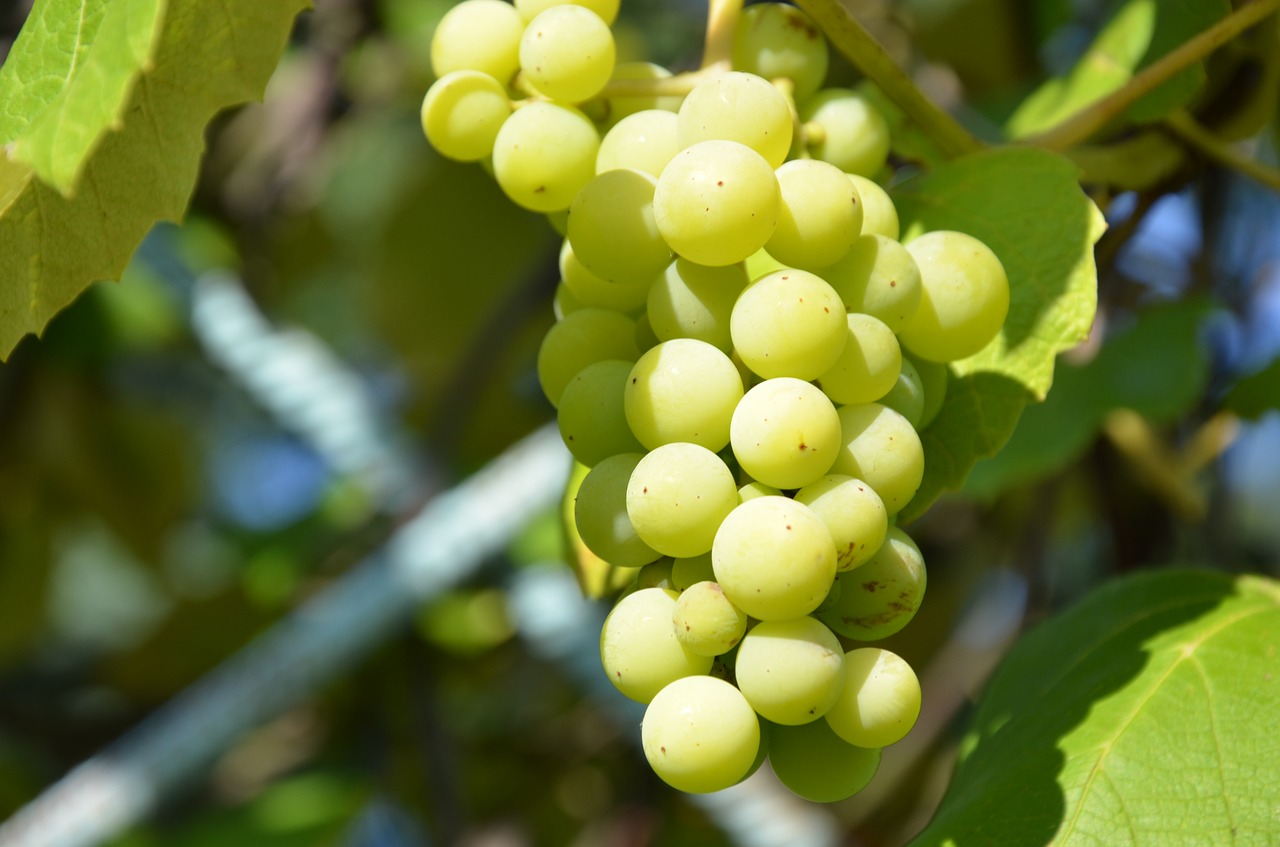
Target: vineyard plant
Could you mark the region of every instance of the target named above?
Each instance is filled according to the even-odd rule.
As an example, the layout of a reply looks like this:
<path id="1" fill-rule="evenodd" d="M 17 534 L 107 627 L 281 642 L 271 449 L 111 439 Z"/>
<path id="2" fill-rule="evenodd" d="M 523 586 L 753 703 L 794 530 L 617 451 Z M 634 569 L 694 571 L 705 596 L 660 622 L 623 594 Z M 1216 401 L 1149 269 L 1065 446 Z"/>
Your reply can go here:
<path id="1" fill-rule="evenodd" d="M 15 0 L 0 13 L 0 847 L 274 845 L 740 845 L 744 847 L 1280 845 L 1280 0 L 400 0 Z"/>

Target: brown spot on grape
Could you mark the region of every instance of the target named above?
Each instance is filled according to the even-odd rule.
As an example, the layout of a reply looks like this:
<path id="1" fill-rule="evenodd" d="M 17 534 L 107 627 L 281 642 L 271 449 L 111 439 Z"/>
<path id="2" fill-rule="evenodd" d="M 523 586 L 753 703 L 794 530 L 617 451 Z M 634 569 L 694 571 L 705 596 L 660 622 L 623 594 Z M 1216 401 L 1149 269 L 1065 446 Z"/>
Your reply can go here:
<path id="1" fill-rule="evenodd" d="M 723 187 L 724 185 L 724 180 L 720 180 L 716 182 L 718 187 Z"/>
<path id="2" fill-rule="evenodd" d="M 631 382 L 633 384 L 637 384 L 638 380 L 638 378 L 632 377 Z"/>
<path id="3" fill-rule="evenodd" d="M 862 588 L 869 593 L 875 593 L 881 586 L 880 582 L 874 580 L 862 583 Z"/>
<path id="4" fill-rule="evenodd" d="M 799 450 L 803 451 L 807 448 L 807 444 L 803 442 L 801 442 L 798 446 Z"/>
<path id="5" fill-rule="evenodd" d="M 788 531 L 792 530 L 792 525 L 789 525 L 789 524 L 785 526 L 785 529 Z"/>
<path id="6" fill-rule="evenodd" d="M 546 192 L 546 186 L 539 186 L 535 188 L 533 193 L 538 194 Z"/>
<path id="7" fill-rule="evenodd" d="M 665 746 L 660 746 L 660 751 L 664 754 L 666 754 L 666 750 Z"/>
<path id="8" fill-rule="evenodd" d="M 642 493 L 647 494 L 647 486 L 644 486 L 642 489 Z"/>
<path id="9" fill-rule="evenodd" d="M 889 284 L 891 288 L 892 287 L 896 287 L 896 280 L 891 280 Z"/>

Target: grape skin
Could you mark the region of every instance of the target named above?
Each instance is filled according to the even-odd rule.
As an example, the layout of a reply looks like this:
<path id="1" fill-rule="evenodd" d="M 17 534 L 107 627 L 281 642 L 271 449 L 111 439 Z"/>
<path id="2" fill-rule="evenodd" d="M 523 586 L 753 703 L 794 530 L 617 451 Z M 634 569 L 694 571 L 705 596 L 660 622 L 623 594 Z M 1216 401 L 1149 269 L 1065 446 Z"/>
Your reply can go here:
<path id="1" fill-rule="evenodd" d="M 674 788 L 690 793 L 709 793 L 730 787 L 745 778 L 756 761 L 760 746 L 760 721 L 740 692 L 729 683 L 709 676 L 693 676 L 674 681 L 655 696 L 646 711 L 641 729 L 642 745 L 648 762 L 658 776 Z"/>
<path id="2" fill-rule="evenodd" d="M 636 702 L 649 703 L 664 688 L 677 679 L 705 674 L 710 670 L 713 658 L 695 654 L 685 649 L 677 638 L 671 622 L 678 594 L 673 590 L 654 587 L 640 589 L 622 598 L 607 617 L 602 631 L 600 643 L 601 661 L 608 678 L 621 693 Z"/>

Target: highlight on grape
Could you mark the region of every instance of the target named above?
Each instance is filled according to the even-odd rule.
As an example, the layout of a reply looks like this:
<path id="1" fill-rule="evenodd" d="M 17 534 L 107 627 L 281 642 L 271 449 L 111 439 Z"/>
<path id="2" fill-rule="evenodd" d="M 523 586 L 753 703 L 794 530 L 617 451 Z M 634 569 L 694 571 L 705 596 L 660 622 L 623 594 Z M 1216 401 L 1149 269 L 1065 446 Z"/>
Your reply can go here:
<path id="1" fill-rule="evenodd" d="M 637 574 L 606 620 L 599 644 L 603 671 L 624 696 L 648 705 L 641 731 L 644 753 L 657 776 L 683 792 L 712 792 L 737 784 L 766 761 L 793 793 L 816 802 L 837 802 L 863 789 L 874 777 L 882 749 L 907 735 L 921 711 L 920 682 L 907 662 L 874 643 L 906 627 L 924 600 L 924 557 L 896 519 L 921 485 L 925 462 L 920 436 L 940 409 L 947 383 L 947 363 L 979 353 L 999 335 L 1010 303 L 1006 271 L 989 247 L 965 232 L 929 232 L 902 243 L 894 203 L 882 186 L 890 175 L 888 125 L 867 100 L 853 89 L 825 88 L 829 47 L 805 12 L 783 3 L 718 4 L 701 70 L 675 75 L 652 63 L 617 63 L 612 30 L 618 0 L 465 0 L 446 14 L 431 45 L 435 81 L 420 110 L 425 136 L 442 156 L 485 163 L 511 202 L 543 214 L 564 237 L 553 325 L 539 351 L 537 373 L 571 455 L 586 470 L 574 502 L 574 528 L 594 556 Z"/>

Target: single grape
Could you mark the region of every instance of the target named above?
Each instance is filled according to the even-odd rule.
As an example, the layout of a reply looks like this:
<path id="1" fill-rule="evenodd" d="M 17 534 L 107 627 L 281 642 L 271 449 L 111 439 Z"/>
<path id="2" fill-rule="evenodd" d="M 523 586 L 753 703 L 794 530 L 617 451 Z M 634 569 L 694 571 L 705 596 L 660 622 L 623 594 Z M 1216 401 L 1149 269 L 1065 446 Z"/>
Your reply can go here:
<path id="1" fill-rule="evenodd" d="M 524 78 L 536 91 L 551 99 L 564 103 L 579 103 L 592 97 L 601 91 L 613 73 L 616 56 L 616 49 L 609 25 L 597 14 L 584 6 L 569 4 L 550 6 L 529 22 L 522 35 L 519 48 L 520 67 Z"/>
<path id="2" fill-rule="evenodd" d="M 821 520 L 808 507 L 789 498 L 777 496 L 752 499 L 737 506 L 722 523 L 714 540 L 712 554 L 716 580 L 733 603 L 749 615 L 760 620 L 782 620 L 804 616 L 816 609 L 828 592 L 835 575 L 835 548 L 830 534 Z"/>
<path id="3" fill-rule="evenodd" d="M 843 404 L 879 401 L 895 385 L 902 368 L 902 356 L 897 338 L 889 327 L 878 319 L 869 315 L 853 312 L 847 315 L 848 337 L 840 357 L 832 368 L 819 377 L 818 384 L 833 402 Z"/>
<path id="4" fill-rule="evenodd" d="M 642 313 L 637 320 L 635 337 L 637 345 L 642 353 L 647 352 L 658 345 L 660 341 L 654 333 L 647 313 Z"/>
<path id="5" fill-rule="evenodd" d="M 765 250 L 761 248 L 746 259 L 745 264 L 749 280 L 753 282 L 776 271 L 787 270 L 788 266 L 779 261 Z"/>
<path id="6" fill-rule="evenodd" d="M 632 472 L 642 458 L 640 454 L 617 454 L 597 463 L 583 480 L 574 501 L 574 522 L 582 541 L 590 551 L 603 560 L 617 567 L 639 567 L 660 558 L 660 554 L 642 541 L 631 524 L 626 507 L 626 490 Z"/>
<path id="7" fill-rule="evenodd" d="M 742 12 L 735 33 L 733 49 L 733 64 L 735 68 L 770 80 L 785 78 L 792 81 L 795 101 L 803 101 L 815 93 L 821 86 L 826 76 L 829 60 L 827 43 L 820 30 L 808 15 L 796 7 L 783 3 L 767 2 L 750 6 Z"/>
<path id="8" fill-rule="evenodd" d="M 730 441 L 735 456 L 744 471 L 758 481 L 780 489 L 800 488 L 820 478 L 831 468 L 842 446 L 842 429 L 836 409 L 822 391 L 810 383 L 789 376 L 764 381 L 747 391 L 733 412 L 730 429 Z"/>
<path id="9" fill-rule="evenodd" d="M 489 75 L 505 86 L 511 80 L 519 66 L 519 47 L 524 24 L 514 6 L 502 0 L 464 0 L 445 12 L 434 32 L 431 45 L 432 70 L 438 79 L 456 70 L 475 70 Z"/>
<path id="10" fill-rule="evenodd" d="M 709 552 L 717 529 L 729 512 L 738 505 L 738 494 L 732 472 L 716 454 L 697 444 L 677 442 L 661 445 L 645 455 L 631 475 L 627 491 L 627 510 L 632 524 L 644 542 L 665 555 L 687 557 Z"/>
<path id="11" fill-rule="evenodd" d="M 881 404 L 892 409 L 905 417 L 918 432 L 921 428 L 920 421 L 924 410 L 925 395 L 920 374 L 910 360 L 904 356 L 899 374 L 893 388 L 877 401 Z"/>
<path id="12" fill-rule="evenodd" d="M 537 358 L 537 372 L 544 393 L 553 406 L 558 406 L 561 395 L 570 380 L 589 364 L 608 359 L 635 361 L 640 356 L 634 340 L 635 322 L 620 313 L 602 309 L 586 308 L 571 313 L 551 327 L 542 341 Z"/>
<path id="13" fill-rule="evenodd" d="M 428 90 L 420 111 L 421 124 L 428 140 L 437 151 L 445 157 L 464 162 L 478 161 L 490 155 L 499 129 L 511 113 L 511 105 L 504 87 L 492 77 L 479 71 L 461 70 L 452 72 L 437 80 Z"/>
<path id="14" fill-rule="evenodd" d="M 883 543 L 889 528 L 887 514 L 883 503 L 871 486 L 861 480 L 844 475 L 832 474 L 800 489 L 795 496 L 796 500 L 807 505 L 823 520 L 831 534 L 837 551 L 837 571 L 841 572 L 860 567 L 873 558 Z M 832 602 L 830 594 L 824 604 Z"/>
<path id="15" fill-rule="evenodd" d="M 946 364 L 933 362 L 921 359 L 913 359 L 904 353 L 904 361 L 910 360 L 917 370 L 924 393 L 924 402 L 917 429 L 922 430 L 930 425 L 941 409 L 946 396 L 950 370 Z"/>
<path id="16" fill-rule="evenodd" d="M 731 314 L 730 328 L 735 350 L 750 369 L 764 378 L 791 377 L 807 381 L 818 378 L 836 363 L 845 345 L 848 333 L 845 309 L 838 294 L 820 277 L 802 270 L 781 270 L 753 282 L 739 297 Z"/>
<path id="17" fill-rule="evenodd" d="M 711 78 L 696 85 L 686 97 L 679 110 L 678 137 L 681 148 L 687 148 L 701 142 L 715 140 L 736 142 L 751 148 L 763 157 L 771 169 L 779 167 L 786 159 L 791 146 L 793 130 L 793 119 L 787 99 L 766 80 L 753 74 L 731 71 Z"/>
<path id="18" fill-rule="evenodd" d="M 641 728 L 642 745 L 649 764 L 662 780 L 678 790 L 690 793 L 709 793 L 731 787 L 746 777 L 756 760 L 760 745 L 759 719 L 737 689 L 727 682 L 708 676 L 692 676 L 674 681 L 655 696 L 646 711 Z"/>
<path id="19" fill-rule="evenodd" d="M 669 162 L 658 181 L 654 199 L 655 216 L 659 230 L 675 252 L 699 264 L 714 266 L 730 265 L 742 261 L 764 245 L 776 226 L 780 201 L 780 192 L 775 174 L 768 162 L 752 149 L 734 141 L 712 140 L 698 143 L 684 149 Z"/>
<path id="20" fill-rule="evenodd" d="M 826 721 L 816 721 L 798 726 L 769 726 L 769 759 L 775 775 L 792 792 L 809 801 L 819 803 L 832 803 L 847 799 L 865 788 L 874 776 L 880 763 L 880 750 L 852 746 L 835 734 Z"/>
<path id="21" fill-rule="evenodd" d="M 826 600 L 816 613 L 817 617 L 842 636 L 862 641 L 880 640 L 898 632 L 912 620 L 921 605 L 927 584 L 925 564 L 918 548 L 910 537 L 898 527 L 891 527 L 881 547 L 871 559 L 851 573 L 838 575 L 836 582 L 842 586 L 838 598 Z"/>
<path id="22" fill-rule="evenodd" d="M 815 123 L 820 127 L 821 140 L 811 141 L 808 146 L 810 154 L 815 158 L 832 164 L 846 172 L 874 178 L 885 165 L 890 147 L 889 128 L 883 117 L 861 94 L 847 89 L 825 89 L 801 105 L 800 118 L 803 124 Z"/>
<path id="23" fill-rule="evenodd" d="M 659 588 L 678 591 L 671 583 L 671 577 L 673 565 L 673 560 L 669 557 L 664 557 L 643 566 L 636 571 L 635 587 L 639 589 L 652 588 Z"/>
<path id="24" fill-rule="evenodd" d="M 586 7 L 597 14 L 607 25 L 612 25 L 617 16 L 620 4 L 618 0 L 516 0 L 514 6 L 527 26 L 540 13 L 553 6 L 571 2 L 575 5 Z"/>
<path id="25" fill-rule="evenodd" d="M 672 587 L 681 591 L 687 590 L 691 586 L 700 582 L 714 581 L 714 575 L 710 551 L 693 557 L 678 557 L 674 559 L 672 567 Z"/>
<path id="26" fill-rule="evenodd" d="M 777 227 L 765 246 L 769 254 L 789 267 L 814 270 L 833 264 L 846 255 L 861 233 L 863 222 L 863 209 L 858 193 L 846 174 L 833 165 L 818 160 L 805 159 L 786 162 L 775 171 L 782 195 Z"/>
<path id="27" fill-rule="evenodd" d="M 561 320 L 566 316 L 571 313 L 587 307 L 570 289 L 562 278 L 557 284 L 553 297 L 553 312 L 557 321 Z"/>
<path id="28" fill-rule="evenodd" d="M 910 253 L 898 242 L 879 234 L 860 236 L 845 257 L 821 272 L 837 292 L 848 311 L 864 313 L 879 319 L 896 332 L 900 331 L 914 315 L 921 301 L 923 289 L 920 272 Z"/>
<path id="29" fill-rule="evenodd" d="M 602 665 L 610 681 L 623 694 L 636 702 L 649 703 L 666 686 L 678 679 L 706 674 L 711 669 L 712 657 L 699 656 L 685 649 L 676 636 L 671 622 L 678 592 L 658 587 L 639 589 L 621 599 L 607 617 L 601 633 L 600 648 Z"/>
<path id="30" fill-rule="evenodd" d="M 624 409 L 630 428 L 640 442 L 650 449 L 672 442 L 687 442 L 700 445 L 714 452 L 723 448 L 729 441 L 729 428 L 734 409 L 743 395 L 741 378 L 729 357 L 712 345 L 693 339 L 675 339 L 660 343 L 640 357 L 633 369 L 624 391 Z"/>
<path id="31" fill-rule="evenodd" d="M 998 335 L 1008 313 L 1010 292 L 1007 276 L 999 259 L 982 241 L 963 233 L 951 231 L 934 231 L 911 240 L 906 246 L 920 270 L 923 292 L 919 308 L 899 332 L 902 343 L 920 358 L 935 362 L 947 362 L 965 358 L 979 352 Z"/>
<path id="32" fill-rule="evenodd" d="M 642 313 L 647 297 L 649 281 L 619 283 L 609 282 L 590 271 L 576 255 L 567 237 L 563 242 L 559 258 L 559 267 L 563 284 L 581 306 L 585 306 L 615 311 L 630 315 Z"/>
<path id="33" fill-rule="evenodd" d="M 784 725 L 797 725 L 818 720 L 833 705 L 843 683 L 843 649 L 835 635 L 824 625 L 811 616 L 786 620 L 763 621 L 753 626 L 739 646 L 735 663 L 735 676 L 740 690 L 757 713 L 771 722 Z"/>
<path id="34" fill-rule="evenodd" d="M 605 112 L 603 119 L 603 128 L 609 129 L 628 116 L 646 110 L 661 110 L 673 113 L 677 112 L 683 99 L 678 95 L 647 95 L 615 96 L 604 100 Z M 670 78 L 671 72 L 665 68 L 650 62 L 635 61 L 617 63 L 610 82 L 625 83 L 629 81 L 644 81 Z"/>
<path id="35" fill-rule="evenodd" d="M 739 487 L 738 494 L 740 503 L 761 497 L 770 496 L 780 496 L 782 492 L 778 488 L 764 484 L 758 481 L 751 481 Z"/>
<path id="36" fill-rule="evenodd" d="M 672 260 L 671 252 L 658 230 L 654 218 L 653 199 L 656 182 L 652 176 L 635 170 L 615 169 L 596 175 L 581 188 L 570 207 L 568 238 L 578 259 L 592 272 L 608 282 L 648 287 Z"/>
<path id="37" fill-rule="evenodd" d="M 895 411 L 875 403 L 845 405 L 837 410 L 841 423 L 843 445 L 830 472 L 855 477 L 868 483 L 881 498 L 888 513 L 895 516 L 917 492 L 923 478 L 924 462 L 923 448 L 918 435 L 909 422 Z"/>
<path id="38" fill-rule="evenodd" d="M 900 234 L 900 223 L 896 208 L 886 191 L 876 182 L 864 176 L 856 174 L 847 174 L 857 190 L 863 206 L 863 216 L 862 235 L 877 234 L 896 241 Z"/>
<path id="39" fill-rule="evenodd" d="M 863 748 L 881 748 L 900 741 L 915 724 L 921 708 L 921 693 L 918 679 L 908 663 L 892 652 L 877 648 L 859 648 L 846 653 L 844 665 L 844 684 L 834 706 L 826 713 L 825 718 L 832 730 L 846 742 Z"/>
<path id="40" fill-rule="evenodd" d="M 728 354 L 732 349 L 730 318 L 734 304 L 747 283 L 745 268 L 741 263 L 719 267 L 706 267 L 679 257 L 654 281 L 648 292 L 647 313 L 658 338 L 665 340 L 677 338 L 691 338 L 705 341 Z"/>
<path id="41" fill-rule="evenodd" d="M 618 168 L 629 168 L 649 174 L 656 179 L 669 162 L 680 150 L 676 138 L 676 115 L 670 111 L 651 109 L 631 114 L 614 124 L 603 137 L 597 154 L 596 167 L 597 174 Z"/>
<path id="42" fill-rule="evenodd" d="M 673 617 L 674 630 L 682 645 L 691 652 L 705 656 L 718 656 L 726 653 L 739 644 L 746 630 L 748 617 L 729 601 L 718 584 L 713 581 L 702 581 L 689 586 L 676 601 Z"/>
<path id="43" fill-rule="evenodd" d="M 557 417 L 560 434 L 570 452 L 578 462 L 590 468 L 616 453 L 641 453 L 644 449 L 631 432 L 625 418 L 623 392 L 634 363 L 622 360 L 611 359 L 593 363 L 583 368 L 567 384 L 560 397 Z"/>
<path id="44" fill-rule="evenodd" d="M 543 101 L 528 103 L 515 111 L 502 126 L 495 140 L 492 160 L 495 178 L 506 195 L 518 205 L 536 212 L 550 212 L 568 208 L 578 192 L 594 175 L 599 136 L 592 122 L 579 111 L 571 107 Z"/>

